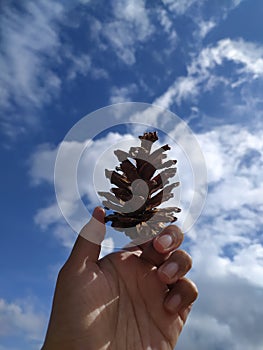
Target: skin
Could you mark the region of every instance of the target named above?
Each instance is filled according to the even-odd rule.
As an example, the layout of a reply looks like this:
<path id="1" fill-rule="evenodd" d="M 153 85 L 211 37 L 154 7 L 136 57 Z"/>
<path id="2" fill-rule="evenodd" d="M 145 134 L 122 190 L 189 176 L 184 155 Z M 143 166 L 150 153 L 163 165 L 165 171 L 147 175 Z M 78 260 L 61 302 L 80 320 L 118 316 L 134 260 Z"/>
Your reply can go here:
<path id="1" fill-rule="evenodd" d="M 99 260 L 100 244 L 105 234 L 104 215 L 103 209 L 98 207 L 94 211 L 92 220 L 82 230 L 68 260 L 62 268 L 58 277 L 51 315 L 46 337 L 42 350 L 131 350 L 173 350 L 192 306 L 198 294 L 197 289 L 192 281 L 184 277 L 191 267 L 191 257 L 184 251 L 178 249 L 183 240 L 183 234 L 177 226 L 171 225 L 164 229 L 160 235 L 143 246 L 110 254 Z M 85 238 L 99 237 L 99 241 L 95 244 Z M 165 273 L 165 268 L 169 265 L 170 274 Z"/>

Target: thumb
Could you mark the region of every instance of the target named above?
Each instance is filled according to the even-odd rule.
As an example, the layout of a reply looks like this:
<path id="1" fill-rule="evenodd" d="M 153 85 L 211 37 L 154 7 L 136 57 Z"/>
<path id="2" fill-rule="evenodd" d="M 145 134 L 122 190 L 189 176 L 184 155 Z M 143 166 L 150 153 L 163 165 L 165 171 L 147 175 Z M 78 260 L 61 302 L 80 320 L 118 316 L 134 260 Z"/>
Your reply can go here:
<path id="1" fill-rule="evenodd" d="M 101 244 L 104 238 L 106 231 L 104 220 L 105 214 L 104 210 L 100 207 L 96 207 L 93 212 L 91 220 L 82 228 L 76 241 L 71 254 L 71 257 L 73 257 L 77 260 L 82 262 L 87 261 L 95 262 L 98 260 L 101 248 Z"/>

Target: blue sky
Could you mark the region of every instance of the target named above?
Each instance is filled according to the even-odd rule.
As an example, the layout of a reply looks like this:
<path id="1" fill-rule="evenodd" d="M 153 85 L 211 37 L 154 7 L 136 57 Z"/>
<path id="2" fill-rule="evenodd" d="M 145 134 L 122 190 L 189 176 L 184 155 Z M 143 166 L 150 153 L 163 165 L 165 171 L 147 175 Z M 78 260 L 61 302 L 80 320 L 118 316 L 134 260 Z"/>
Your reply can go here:
<path id="1" fill-rule="evenodd" d="M 263 78 L 263 3 L 259 0 L 224 0 L 220 1 L 196 0 L 129 1 L 125 0 L 108 1 L 107 5 L 91 0 L 53 2 L 49 0 L 27 1 L 1 1 L 0 71 L 1 185 L 2 232 L 0 250 L 0 350 L 24 350 L 39 348 L 46 329 L 57 271 L 65 260 L 76 236 L 58 210 L 53 181 L 55 157 L 59 146 L 68 131 L 87 114 L 112 104 L 131 101 L 150 103 L 164 108 L 180 116 L 193 131 L 205 158 L 208 178 L 208 194 L 202 215 L 186 235 L 185 248 L 192 254 L 194 266 L 190 275 L 199 287 L 200 295 L 177 347 L 180 350 L 204 349 L 258 350 L 263 348 L 261 325 L 263 314 L 261 304 L 263 293 L 263 241 L 262 237 L 263 189 L 262 173 L 263 157 L 263 102 L 262 98 Z M 79 177 L 81 193 L 90 207 L 97 203 L 94 191 L 85 182 L 104 164 L 100 155 L 112 145 L 127 145 L 136 128 L 124 127 L 103 134 L 92 143 L 89 155 L 93 159 L 92 168 L 80 168 Z M 70 204 L 75 204 L 67 181 L 59 184 L 68 198 L 69 212 L 74 215 Z M 68 143 L 69 155 L 74 154 L 85 140 Z M 181 165 L 182 184 L 192 182 L 185 176 L 183 159 Z M 113 246 L 115 238 L 108 236 L 108 247 Z M 176 135 L 175 130 L 171 128 L 170 136 Z M 89 161 L 84 153 L 83 164 Z M 96 188 L 103 184 L 98 180 Z M 95 168 L 96 159 L 101 159 Z"/>

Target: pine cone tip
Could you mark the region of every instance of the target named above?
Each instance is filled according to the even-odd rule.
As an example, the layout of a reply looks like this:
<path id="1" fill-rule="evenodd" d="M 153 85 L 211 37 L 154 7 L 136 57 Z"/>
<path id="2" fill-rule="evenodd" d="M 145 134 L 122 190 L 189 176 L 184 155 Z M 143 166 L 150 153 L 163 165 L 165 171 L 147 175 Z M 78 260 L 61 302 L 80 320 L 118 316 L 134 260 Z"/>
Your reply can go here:
<path id="1" fill-rule="evenodd" d="M 156 131 L 152 132 L 146 132 L 141 136 L 139 136 L 139 139 L 142 140 L 146 140 L 152 142 L 154 142 L 158 140 L 158 135 Z"/>

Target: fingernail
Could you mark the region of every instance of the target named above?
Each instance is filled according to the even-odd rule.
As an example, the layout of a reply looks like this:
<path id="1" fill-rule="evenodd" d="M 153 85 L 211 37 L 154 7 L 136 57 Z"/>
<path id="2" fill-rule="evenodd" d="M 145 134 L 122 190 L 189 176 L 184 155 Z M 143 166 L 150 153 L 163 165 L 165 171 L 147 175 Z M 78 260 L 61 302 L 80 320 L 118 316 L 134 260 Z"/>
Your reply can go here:
<path id="1" fill-rule="evenodd" d="M 161 236 L 158 239 L 159 244 L 165 249 L 169 248 L 172 245 L 173 241 L 173 237 L 172 239 L 171 235 L 166 234 Z"/>
<path id="2" fill-rule="evenodd" d="M 159 269 L 162 274 L 163 274 L 170 279 L 174 277 L 176 274 L 179 268 L 178 264 L 175 262 L 171 262 L 163 266 Z"/>
<path id="3" fill-rule="evenodd" d="M 167 303 L 167 305 L 166 305 L 168 309 L 172 312 L 174 312 L 178 311 L 179 305 L 180 305 L 182 300 L 180 295 L 178 294 L 176 294 L 172 296 Z"/>

